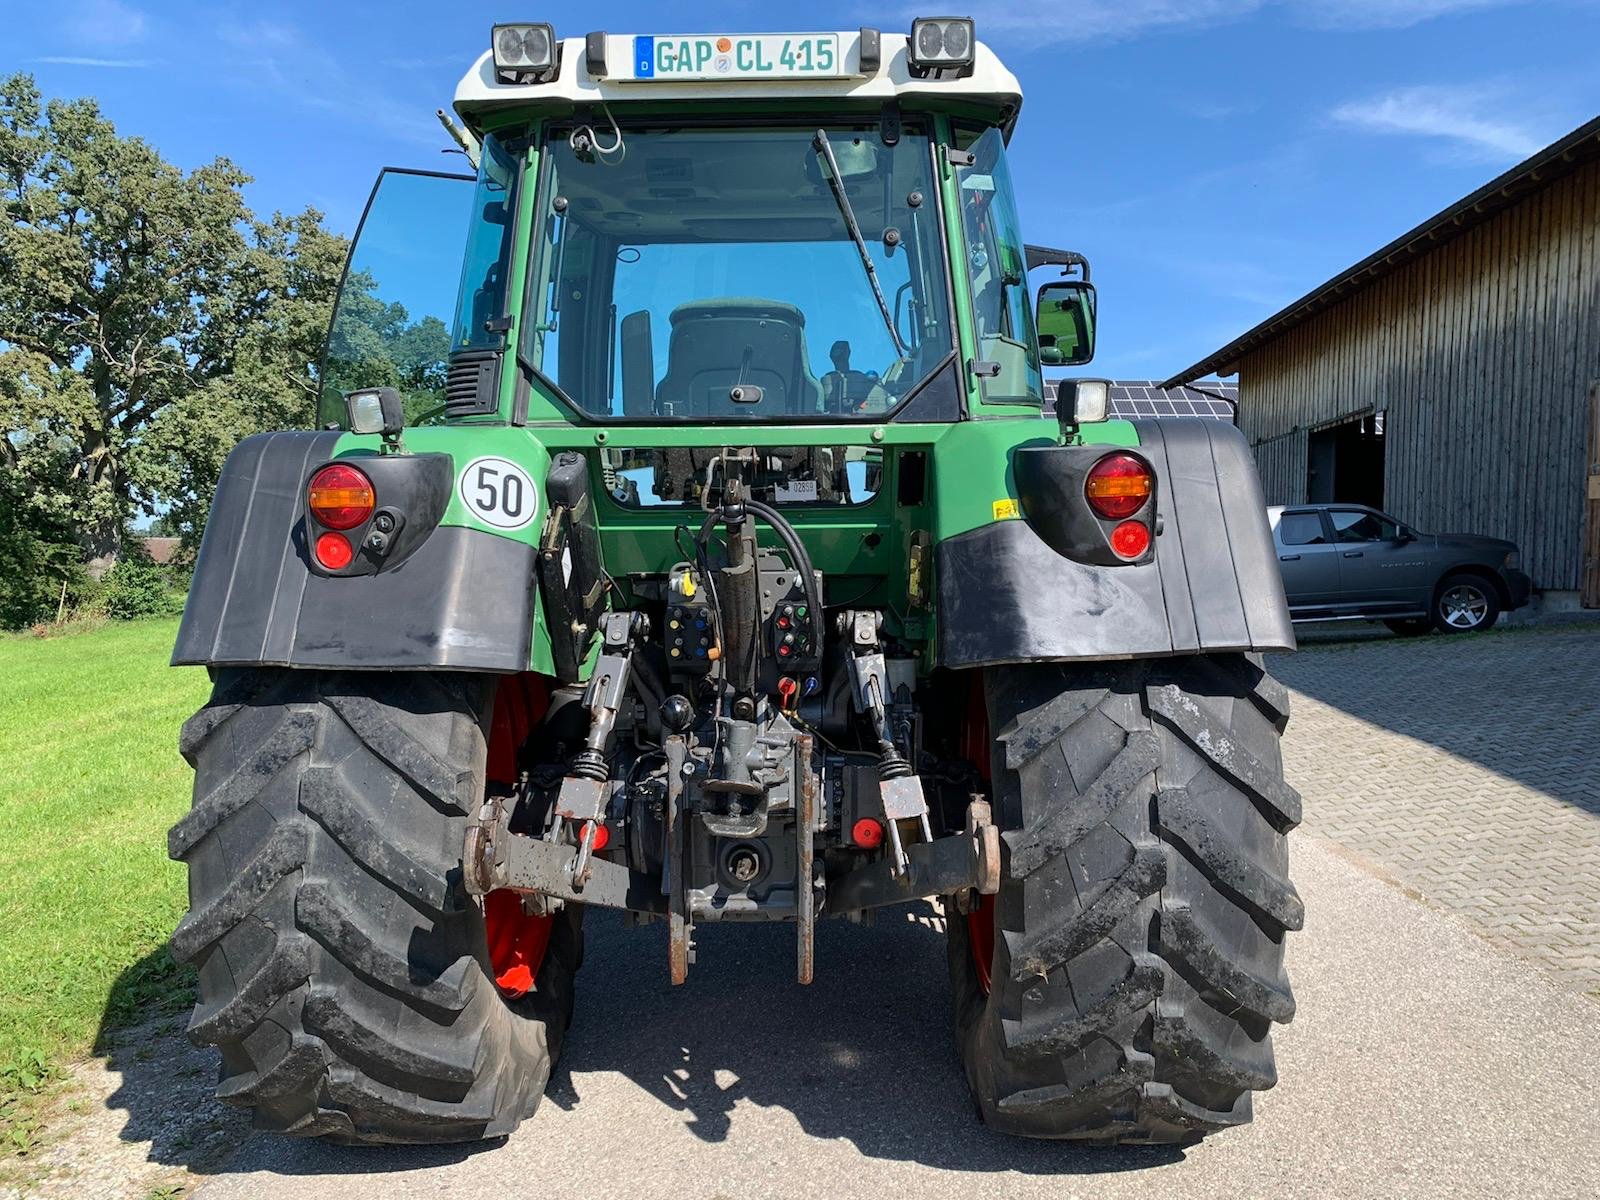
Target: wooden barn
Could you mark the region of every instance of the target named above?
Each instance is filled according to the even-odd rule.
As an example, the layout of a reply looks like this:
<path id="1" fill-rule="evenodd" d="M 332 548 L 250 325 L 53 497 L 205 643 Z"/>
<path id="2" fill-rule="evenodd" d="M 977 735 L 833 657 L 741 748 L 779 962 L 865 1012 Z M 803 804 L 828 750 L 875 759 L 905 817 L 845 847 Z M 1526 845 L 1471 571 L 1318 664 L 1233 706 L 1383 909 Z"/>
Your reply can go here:
<path id="1" fill-rule="evenodd" d="M 1600 607 L 1600 159 L 1598 117 L 1390 243 L 1165 383 L 1170 388 L 1212 373 L 1238 376 L 1238 424 L 1254 448 L 1269 504 L 1346 500 L 1379 507 L 1425 531 L 1482 533 L 1516 540 L 1536 589 L 1579 594 L 1585 606 Z"/>

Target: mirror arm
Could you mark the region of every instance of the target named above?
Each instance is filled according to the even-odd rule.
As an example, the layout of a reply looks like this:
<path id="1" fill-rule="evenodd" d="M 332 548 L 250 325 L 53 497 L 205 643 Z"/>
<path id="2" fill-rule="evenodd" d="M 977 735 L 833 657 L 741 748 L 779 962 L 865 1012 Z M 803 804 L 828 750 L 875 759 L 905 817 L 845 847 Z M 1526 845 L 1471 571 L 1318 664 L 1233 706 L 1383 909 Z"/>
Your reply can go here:
<path id="1" fill-rule="evenodd" d="M 1030 271 L 1043 266 L 1062 266 L 1064 276 L 1074 267 L 1081 268 L 1081 277 L 1084 282 L 1090 282 L 1090 266 L 1086 257 L 1079 252 L 1029 244 L 1025 246 L 1026 268 Z"/>

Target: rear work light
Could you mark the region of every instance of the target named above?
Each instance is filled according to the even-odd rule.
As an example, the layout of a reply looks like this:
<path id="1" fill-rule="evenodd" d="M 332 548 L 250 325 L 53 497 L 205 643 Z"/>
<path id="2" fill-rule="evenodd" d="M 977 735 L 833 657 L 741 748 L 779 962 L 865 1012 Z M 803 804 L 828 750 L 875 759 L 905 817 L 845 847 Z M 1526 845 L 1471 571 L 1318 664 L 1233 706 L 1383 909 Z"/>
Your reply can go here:
<path id="1" fill-rule="evenodd" d="M 1089 471 L 1085 484 L 1085 497 L 1096 515 L 1108 520 L 1121 520 L 1132 516 L 1144 506 L 1153 492 L 1154 478 L 1149 465 L 1133 455 L 1119 452 L 1102 457 Z"/>
<path id="2" fill-rule="evenodd" d="M 975 49 L 974 23 L 968 18 L 937 17 L 914 19 L 908 42 L 908 61 L 912 67 L 921 70 L 970 67 L 974 61 Z"/>
<path id="3" fill-rule="evenodd" d="M 361 470 L 342 464 L 333 464 L 319 470 L 312 478 L 308 487 L 308 507 L 313 517 L 326 528 L 336 530 L 349 530 L 363 523 L 371 516 L 375 506 L 375 493 L 370 479 Z"/>

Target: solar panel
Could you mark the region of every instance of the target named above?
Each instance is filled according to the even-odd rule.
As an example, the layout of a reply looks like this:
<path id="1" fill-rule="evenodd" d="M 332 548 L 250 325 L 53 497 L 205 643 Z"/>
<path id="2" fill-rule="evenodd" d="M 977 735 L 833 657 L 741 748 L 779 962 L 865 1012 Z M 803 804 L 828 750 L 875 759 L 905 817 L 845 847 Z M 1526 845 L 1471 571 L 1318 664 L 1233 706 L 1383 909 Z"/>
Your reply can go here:
<path id="1" fill-rule="evenodd" d="M 1213 419 L 1234 423 L 1239 384 L 1212 379 L 1198 381 L 1198 387 L 1161 388 L 1158 381 L 1113 381 L 1110 393 L 1110 416 L 1123 419 L 1166 417 Z M 1054 413 L 1057 380 L 1045 380 L 1046 410 Z"/>

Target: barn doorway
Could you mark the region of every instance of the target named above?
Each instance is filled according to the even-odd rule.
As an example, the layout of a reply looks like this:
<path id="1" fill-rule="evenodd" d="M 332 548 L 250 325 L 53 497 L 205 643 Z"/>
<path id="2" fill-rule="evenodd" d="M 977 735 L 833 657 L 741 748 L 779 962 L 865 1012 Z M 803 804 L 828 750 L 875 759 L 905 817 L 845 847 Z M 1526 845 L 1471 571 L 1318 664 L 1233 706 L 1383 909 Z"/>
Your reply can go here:
<path id="1" fill-rule="evenodd" d="M 1308 437 L 1306 500 L 1312 503 L 1357 503 L 1380 509 L 1384 507 L 1385 437 L 1385 412 L 1371 412 L 1310 431 Z"/>

